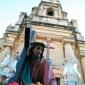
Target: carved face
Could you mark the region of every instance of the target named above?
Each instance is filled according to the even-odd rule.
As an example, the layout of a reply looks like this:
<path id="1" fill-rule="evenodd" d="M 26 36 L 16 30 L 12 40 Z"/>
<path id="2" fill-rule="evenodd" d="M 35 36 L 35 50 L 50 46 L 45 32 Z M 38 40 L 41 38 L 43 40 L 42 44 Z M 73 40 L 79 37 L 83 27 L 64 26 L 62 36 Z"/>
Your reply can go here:
<path id="1" fill-rule="evenodd" d="M 36 57 L 40 57 L 40 55 L 42 52 L 43 48 L 40 46 L 35 46 L 34 50 L 33 48 L 33 53 L 35 56 Z"/>

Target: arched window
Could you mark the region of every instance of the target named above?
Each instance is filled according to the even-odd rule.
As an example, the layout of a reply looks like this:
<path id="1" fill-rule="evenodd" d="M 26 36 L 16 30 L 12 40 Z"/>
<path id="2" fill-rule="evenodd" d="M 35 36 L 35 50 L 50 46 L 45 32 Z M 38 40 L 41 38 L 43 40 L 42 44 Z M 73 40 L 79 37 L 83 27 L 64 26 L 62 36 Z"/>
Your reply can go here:
<path id="1" fill-rule="evenodd" d="M 46 14 L 50 16 L 54 16 L 54 12 L 52 8 L 48 8 L 47 11 L 47 13 Z"/>

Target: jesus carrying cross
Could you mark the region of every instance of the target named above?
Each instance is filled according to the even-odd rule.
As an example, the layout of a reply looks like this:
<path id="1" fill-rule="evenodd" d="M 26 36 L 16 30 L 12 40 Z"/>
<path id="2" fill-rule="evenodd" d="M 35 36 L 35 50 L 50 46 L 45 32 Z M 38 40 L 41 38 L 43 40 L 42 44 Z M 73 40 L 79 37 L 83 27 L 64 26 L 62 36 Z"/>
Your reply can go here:
<path id="1" fill-rule="evenodd" d="M 35 84 L 40 85 L 38 84 L 47 85 L 56 85 L 56 81 L 51 67 L 50 65 L 51 65 L 48 61 L 48 60 L 44 58 L 43 54 L 44 50 L 46 47 L 46 45 L 44 43 L 40 42 L 32 42 L 31 44 L 30 42 L 30 47 L 29 49 L 28 47 L 29 51 L 25 51 L 28 53 L 24 56 L 26 57 L 25 60 L 24 64 L 23 69 L 20 70 L 21 71 L 22 70 L 22 73 L 17 79 L 19 78 L 20 80 L 19 81 L 15 80 L 17 78 L 13 78 L 8 81 L 12 84 L 7 84 L 9 85 L 37 85 Z M 13 84 L 13 82 L 17 82 L 19 84 Z M 18 71 L 16 72 L 16 76 L 14 77 L 16 77 L 19 70 Z M 18 68 L 19 67 L 21 66 L 17 66 L 17 70 Z M 22 58 L 23 58 L 24 54 L 23 53 Z M 23 59 L 20 59 L 22 60 L 20 61 L 21 63 Z M 22 84 L 21 83 L 22 81 Z"/>

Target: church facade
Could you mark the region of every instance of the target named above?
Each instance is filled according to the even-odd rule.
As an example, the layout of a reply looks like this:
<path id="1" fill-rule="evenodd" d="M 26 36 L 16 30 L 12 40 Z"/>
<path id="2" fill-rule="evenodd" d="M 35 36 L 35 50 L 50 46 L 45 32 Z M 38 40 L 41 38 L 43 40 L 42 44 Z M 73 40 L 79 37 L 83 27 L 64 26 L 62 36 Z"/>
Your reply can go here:
<path id="1" fill-rule="evenodd" d="M 47 46 L 44 53 L 45 58 L 50 58 L 52 63 L 53 69 L 58 85 L 65 85 L 64 82 L 64 77 L 67 75 L 62 76 L 63 74 L 63 65 L 64 59 L 66 62 L 70 62 L 71 64 L 75 62 L 77 63 L 77 69 L 80 75 L 79 80 L 79 85 L 84 85 L 85 83 L 85 48 L 85 41 L 82 36 L 80 32 L 78 30 L 77 26 L 77 22 L 78 21 L 74 20 L 69 21 L 67 18 L 67 12 L 63 11 L 61 4 L 59 0 L 55 0 L 45 1 L 42 0 L 38 6 L 39 7 L 33 7 L 30 15 L 27 15 L 27 13 L 23 12 L 19 15 L 19 19 L 15 25 L 16 26 L 8 26 L 5 33 L 4 32 L 4 37 L 0 39 L 0 61 L 1 63 L 3 59 L 7 53 L 11 55 L 11 56 L 15 56 L 18 51 L 19 55 L 22 51 L 24 44 L 24 38 L 25 28 L 30 28 L 36 32 L 36 34 L 34 40 L 36 41 L 45 43 Z"/>

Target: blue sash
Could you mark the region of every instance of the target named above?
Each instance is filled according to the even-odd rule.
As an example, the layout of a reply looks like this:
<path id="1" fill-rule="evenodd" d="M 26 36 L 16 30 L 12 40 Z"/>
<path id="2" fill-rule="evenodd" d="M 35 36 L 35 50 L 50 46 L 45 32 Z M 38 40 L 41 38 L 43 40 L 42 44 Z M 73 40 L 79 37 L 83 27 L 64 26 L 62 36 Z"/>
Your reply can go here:
<path id="1" fill-rule="evenodd" d="M 29 63 L 26 63 L 24 68 L 22 76 L 22 80 L 24 84 L 30 85 L 31 81 L 30 72 L 30 67 Z"/>

